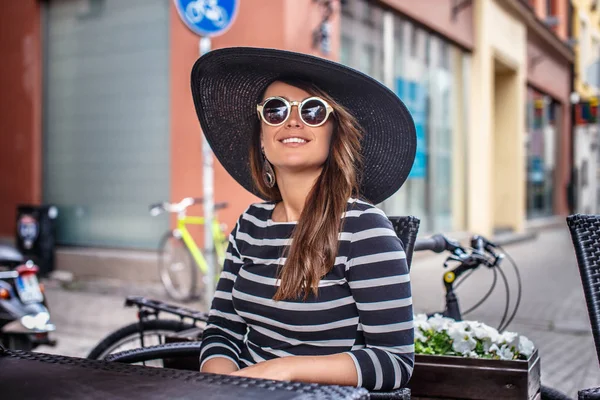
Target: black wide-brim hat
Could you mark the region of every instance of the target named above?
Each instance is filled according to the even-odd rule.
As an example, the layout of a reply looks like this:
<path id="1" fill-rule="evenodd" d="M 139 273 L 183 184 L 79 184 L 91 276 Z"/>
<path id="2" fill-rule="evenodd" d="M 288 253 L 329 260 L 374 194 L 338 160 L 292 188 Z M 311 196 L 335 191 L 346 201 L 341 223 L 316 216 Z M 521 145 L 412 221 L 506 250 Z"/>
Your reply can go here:
<path id="1" fill-rule="evenodd" d="M 246 189 L 259 197 L 263 197 L 253 183 L 249 161 L 251 138 L 259 117 L 255 108 L 266 88 L 279 78 L 295 77 L 312 82 L 327 93 L 355 117 L 363 129 L 362 152 L 364 166 L 359 194 L 374 204 L 380 203 L 395 193 L 407 179 L 415 157 L 416 149 L 416 134 L 413 120 L 406 107 L 396 94 L 374 79 L 349 67 L 324 59 L 304 54 L 272 49 L 235 47 L 213 50 L 199 58 L 193 66 L 191 77 L 191 87 L 195 106 L 202 130 L 216 157 L 231 176 Z"/>

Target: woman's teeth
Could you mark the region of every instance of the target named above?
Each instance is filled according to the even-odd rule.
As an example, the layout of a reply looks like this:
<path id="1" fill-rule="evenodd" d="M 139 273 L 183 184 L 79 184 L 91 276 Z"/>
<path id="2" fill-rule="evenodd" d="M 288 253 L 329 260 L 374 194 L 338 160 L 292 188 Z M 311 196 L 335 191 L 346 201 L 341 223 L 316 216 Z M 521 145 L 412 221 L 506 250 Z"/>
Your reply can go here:
<path id="1" fill-rule="evenodd" d="M 282 143 L 286 144 L 287 143 L 307 143 L 307 141 L 303 139 L 299 138 L 288 138 L 283 140 L 282 139 Z"/>

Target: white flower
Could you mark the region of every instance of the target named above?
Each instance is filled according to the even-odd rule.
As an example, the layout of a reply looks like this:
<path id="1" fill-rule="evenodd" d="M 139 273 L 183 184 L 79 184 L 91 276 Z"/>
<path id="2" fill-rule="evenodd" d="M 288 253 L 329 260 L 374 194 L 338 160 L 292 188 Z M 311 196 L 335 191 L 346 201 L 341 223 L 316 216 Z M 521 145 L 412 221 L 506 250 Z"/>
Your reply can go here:
<path id="1" fill-rule="evenodd" d="M 453 341 L 451 354 L 459 354 L 465 357 L 478 358 L 482 357 L 474 350 L 478 345 L 482 346 L 484 353 L 505 360 L 513 360 L 515 356 L 528 357 L 532 354 L 535 348 L 533 344 L 529 339 L 514 332 L 505 332 L 501 334 L 495 329 L 483 323 L 476 321 L 455 321 L 437 314 L 430 318 L 425 314 L 414 314 L 415 341 L 419 341 L 427 346 L 431 330 L 436 338 Z"/>
<path id="2" fill-rule="evenodd" d="M 520 353 L 528 357 L 532 354 L 535 348 L 533 342 L 526 337 L 524 336 L 520 336 L 519 339 L 518 349 L 519 353 Z"/>
<path id="3" fill-rule="evenodd" d="M 435 314 L 434 316 L 430 318 L 428 322 L 429 322 L 430 327 L 437 332 L 440 332 L 446 330 L 451 326 L 456 323 L 453 319 L 447 318 L 439 314 Z"/>
<path id="4" fill-rule="evenodd" d="M 514 355 L 514 354 L 507 345 L 503 345 L 497 353 L 502 360 L 512 360 Z"/>
<path id="5" fill-rule="evenodd" d="M 418 314 L 416 315 L 415 315 L 413 320 L 415 328 L 419 328 L 418 329 L 414 331 L 416 332 L 420 329 L 424 331 L 431 329 L 429 322 L 428 324 L 428 319 L 426 314 Z"/>
<path id="6" fill-rule="evenodd" d="M 500 337 L 499 342 L 502 344 L 506 344 L 509 348 L 512 347 L 517 347 L 519 343 L 519 336 L 517 333 L 511 332 L 504 332 L 504 333 L 500 335 Z"/>
<path id="7" fill-rule="evenodd" d="M 415 341 L 418 340 L 424 343 L 427 341 L 427 337 L 423 334 L 421 330 L 418 329 L 414 331 L 414 337 Z"/>
<path id="8" fill-rule="evenodd" d="M 467 354 L 471 353 L 476 347 L 477 341 L 469 335 L 465 335 L 453 340 L 452 348 L 456 353 Z"/>
<path id="9" fill-rule="evenodd" d="M 481 323 L 479 323 L 470 325 L 473 331 L 473 335 L 477 338 L 485 342 L 495 343 L 498 342 L 499 336 L 500 336 L 497 330 L 493 328 Z"/>
<path id="10" fill-rule="evenodd" d="M 447 333 L 453 341 L 452 347 L 455 352 L 463 354 L 467 354 L 474 350 L 478 342 L 472 337 L 472 334 L 467 323 L 461 322 L 457 322 L 448 329 Z"/>
<path id="11" fill-rule="evenodd" d="M 475 338 L 480 340 L 483 346 L 483 350 L 488 353 L 490 348 L 493 344 L 500 344 L 499 341 L 500 335 L 497 330 L 489 326 L 479 322 L 472 322 L 470 325 Z"/>
<path id="12" fill-rule="evenodd" d="M 457 335 L 461 336 L 467 333 L 471 336 L 472 336 L 472 332 L 469 326 L 466 322 L 462 321 L 458 322 L 455 322 L 447 328 L 447 331 L 448 335 L 454 339 L 453 335 L 459 334 Z"/>

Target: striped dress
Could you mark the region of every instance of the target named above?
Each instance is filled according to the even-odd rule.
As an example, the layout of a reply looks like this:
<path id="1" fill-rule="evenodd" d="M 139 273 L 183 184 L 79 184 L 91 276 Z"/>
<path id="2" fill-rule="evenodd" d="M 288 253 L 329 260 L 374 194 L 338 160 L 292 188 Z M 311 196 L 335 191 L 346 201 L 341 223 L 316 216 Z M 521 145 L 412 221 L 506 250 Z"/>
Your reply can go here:
<path id="1" fill-rule="evenodd" d="M 345 222 L 339 236 L 339 249 L 334 268 L 320 281 L 317 297 L 311 293 L 307 300 L 274 301 L 277 269 L 286 260 L 281 257 L 284 247 L 290 244 L 294 222 L 273 222 L 271 216 L 275 204 L 268 202 L 251 205 L 241 216 L 230 236 L 226 260 L 216 290 L 203 340 L 200 357 L 201 368 L 205 362 L 215 357 L 226 357 L 241 368 L 263 361 L 283 356 L 324 355 L 347 353 L 353 359 L 358 375 L 358 385 L 371 390 L 389 390 L 406 385 L 412 373 L 414 362 L 413 312 L 409 274 L 401 241 L 397 237 L 389 220 L 381 210 L 363 201 L 350 198 L 345 216 Z"/>

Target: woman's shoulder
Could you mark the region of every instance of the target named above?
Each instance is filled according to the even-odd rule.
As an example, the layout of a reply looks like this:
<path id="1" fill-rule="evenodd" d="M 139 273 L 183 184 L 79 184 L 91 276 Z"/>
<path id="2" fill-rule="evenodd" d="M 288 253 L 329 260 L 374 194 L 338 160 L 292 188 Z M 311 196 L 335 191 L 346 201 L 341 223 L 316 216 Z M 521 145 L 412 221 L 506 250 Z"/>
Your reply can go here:
<path id="1" fill-rule="evenodd" d="M 249 214 L 266 220 L 269 219 L 272 212 L 275 206 L 275 202 L 267 201 L 262 202 L 258 202 L 250 204 L 243 214 Z"/>
<path id="2" fill-rule="evenodd" d="M 387 219 L 386 214 L 380 209 L 374 205 L 368 202 L 361 199 L 354 198 L 350 198 L 347 203 L 347 208 L 345 216 L 349 218 L 360 217 L 366 215 L 378 215 Z"/>
<path id="3" fill-rule="evenodd" d="M 266 202 L 259 202 L 250 204 L 240 215 L 237 222 L 238 230 L 245 230 L 250 227 L 255 228 L 263 228 L 267 226 L 268 221 L 270 218 L 275 205 L 275 203 L 273 202 L 264 201 Z"/>
<path id="4" fill-rule="evenodd" d="M 392 228 L 392 224 L 384 212 L 376 206 L 361 199 L 352 198 L 348 200 L 347 210 L 344 215 L 345 219 L 345 231 L 350 232 L 358 232 L 366 229 L 383 228 Z"/>

